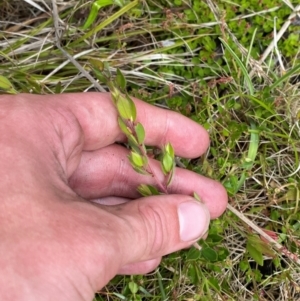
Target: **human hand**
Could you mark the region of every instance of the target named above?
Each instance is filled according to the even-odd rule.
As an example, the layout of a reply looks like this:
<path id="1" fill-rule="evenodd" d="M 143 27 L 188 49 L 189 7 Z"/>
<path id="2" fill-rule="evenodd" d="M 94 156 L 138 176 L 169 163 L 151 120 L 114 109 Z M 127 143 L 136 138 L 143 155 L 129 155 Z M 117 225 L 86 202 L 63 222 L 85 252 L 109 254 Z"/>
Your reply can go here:
<path id="1" fill-rule="evenodd" d="M 0 98 L 0 169 L 2 175 L 0 185 L 1 200 L 0 205 L 0 300 L 92 300 L 95 292 L 101 288 L 116 274 L 127 274 L 146 273 L 152 270 L 159 264 L 161 256 L 189 246 L 206 233 L 210 219 L 222 214 L 226 207 L 227 197 L 225 190 L 219 183 L 184 169 L 176 169 L 174 180 L 168 189 L 173 194 L 140 198 L 135 189 L 140 183 L 155 184 L 152 178 L 137 174 L 130 165 L 127 158 L 127 149 L 115 143 L 125 140 L 117 125 L 117 113 L 107 93 L 86 93 L 47 96 L 27 95 L 8 96 L 3 94 Z M 196 123 L 176 113 L 160 109 L 136 100 L 138 119 L 146 129 L 146 144 L 160 146 L 170 141 L 177 155 L 188 158 L 198 157 L 205 152 L 209 143 L 207 132 Z M 205 204 L 198 203 L 190 196 L 195 190 Z M 152 161 L 152 165 L 159 172 L 159 162 Z"/>

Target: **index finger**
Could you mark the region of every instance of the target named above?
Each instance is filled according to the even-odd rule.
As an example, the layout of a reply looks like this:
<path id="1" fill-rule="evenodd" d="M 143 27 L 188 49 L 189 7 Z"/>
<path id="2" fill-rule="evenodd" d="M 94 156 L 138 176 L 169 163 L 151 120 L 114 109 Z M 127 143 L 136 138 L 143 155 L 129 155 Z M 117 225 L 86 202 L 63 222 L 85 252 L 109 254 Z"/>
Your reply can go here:
<path id="1" fill-rule="evenodd" d="M 197 123 L 182 115 L 172 111 L 159 108 L 146 103 L 138 99 L 134 99 L 137 110 L 137 121 L 143 124 L 146 133 L 145 144 L 153 146 L 162 147 L 165 143 L 170 142 L 173 146 L 177 155 L 187 158 L 192 158 L 197 157 L 205 152 L 209 144 L 209 139 L 207 131 Z M 61 95 L 59 100 L 60 104 L 68 108 L 74 114 L 80 125 L 84 135 L 84 141 L 83 150 L 95 150 L 101 148 L 119 141 L 124 141 L 125 136 L 120 131 L 117 120 L 118 115 L 111 98 L 110 93 L 84 93 L 80 94 L 65 94 Z"/>

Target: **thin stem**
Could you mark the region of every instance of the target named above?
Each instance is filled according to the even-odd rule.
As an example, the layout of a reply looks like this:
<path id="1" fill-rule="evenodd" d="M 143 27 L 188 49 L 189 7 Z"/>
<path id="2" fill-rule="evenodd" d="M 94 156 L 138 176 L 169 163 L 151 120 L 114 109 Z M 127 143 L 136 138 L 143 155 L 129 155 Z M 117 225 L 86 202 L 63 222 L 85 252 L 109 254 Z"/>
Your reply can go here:
<path id="1" fill-rule="evenodd" d="M 162 192 L 166 194 L 168 194 L 168 192 L 167 188 L 163 185 L 161 183 L 157 177 L 156 173 L 155 173 L 151 167 L 152 166 L 148 163 L 147 167 L 145 168 L 149 170 L 146 170 L 152 175 L 156 182 L 156 183 L 161 191 Z"/>

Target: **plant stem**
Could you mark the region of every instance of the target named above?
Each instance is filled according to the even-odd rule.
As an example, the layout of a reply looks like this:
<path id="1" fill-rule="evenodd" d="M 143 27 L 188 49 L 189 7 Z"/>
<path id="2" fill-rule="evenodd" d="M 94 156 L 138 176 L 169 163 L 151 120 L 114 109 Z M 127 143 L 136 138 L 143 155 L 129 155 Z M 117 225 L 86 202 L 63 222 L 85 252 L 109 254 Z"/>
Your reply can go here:
<path id="1" fill-rule="evenodd" d="M 147 166 L 145 167 L 145 171 L 149 173 L 154 179 L 159 189 L 163 193 L 168 194 L 168 191 L 166 185 L 163 185 L 159 180 L 156 174 L 152 168 L 151 165 L 148 160 Z M 128 123 L 128 127 L 129 127 L 134 137 L 137 139 L 137 134 L 134 127 L 135 126 L 134 122 L 130 121 Z M 145 150 L 145 145 L 143 144 L 139 144 L 138 147 L 143 157 L 147 157 L 149 159 L 147 154 Z"/>

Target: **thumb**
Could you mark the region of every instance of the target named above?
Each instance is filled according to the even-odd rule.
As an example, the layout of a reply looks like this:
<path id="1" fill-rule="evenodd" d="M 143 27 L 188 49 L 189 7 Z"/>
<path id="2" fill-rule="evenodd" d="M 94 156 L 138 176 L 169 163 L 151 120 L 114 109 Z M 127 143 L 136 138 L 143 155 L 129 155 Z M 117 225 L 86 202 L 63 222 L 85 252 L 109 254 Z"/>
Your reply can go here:
<path id="1" fill-rule="evenodd" d="M 200 238 L 207 232 L 210 220 L 210 215 L 206 205 L 197 201 L 191 197 L 180 195 L 164 195 L 160 196 L 153 196 L 133 201 L 117 206 L 107 207 L 108 211 L 113 210 L 116 215 L 125 222 L 116 224 L 122 225 L 117 237 L 123 241 L 118 244 L 122 251 L 122 264 L 124 265 L 157 258 L 175 251 L 188 247 Z"/>

